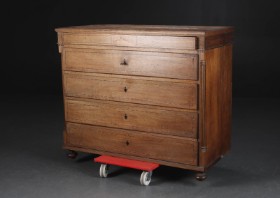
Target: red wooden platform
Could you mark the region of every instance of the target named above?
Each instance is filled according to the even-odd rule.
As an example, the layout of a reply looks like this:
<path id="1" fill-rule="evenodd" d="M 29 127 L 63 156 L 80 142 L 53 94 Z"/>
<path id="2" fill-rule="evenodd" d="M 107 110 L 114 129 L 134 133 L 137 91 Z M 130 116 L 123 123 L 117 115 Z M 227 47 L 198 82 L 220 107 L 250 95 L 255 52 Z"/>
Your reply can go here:
<path id="1" fill-rule="evenodd" d="M 113 165 L 130 168 L 146 171 L 150 172 L 159 167 L 159 164 L 147 162 L 140 161 L 127 159 L 117 157 L 107 156 L 100 156 L 96 158 L 94 158 L 94 161 L 99 163 Z"/>

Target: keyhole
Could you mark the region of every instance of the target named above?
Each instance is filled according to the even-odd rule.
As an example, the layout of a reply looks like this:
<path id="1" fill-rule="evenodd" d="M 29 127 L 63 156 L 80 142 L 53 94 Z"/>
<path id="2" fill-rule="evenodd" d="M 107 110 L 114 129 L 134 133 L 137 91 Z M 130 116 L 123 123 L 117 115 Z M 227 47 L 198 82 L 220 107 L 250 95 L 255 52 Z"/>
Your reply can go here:
<path id="1" fill-rule="evenodd" d="M 126 143 L 127 147 L 129 144 L 129 142 L 127 140 Z"/>
<path id="2" fill-rule="evenodd" d="M 126 113 L 124 116 L 124 119 L 127 119 L 128 117 Z"/>
<path id="3" fill-rule="evenodd" d="M 127 92 L 127 87 L 124 87 L 124 91 Z"/>
<path id="4" fill-rule="evenodd" d="M 123 62 L 120 63 L 120 65 L 128 65 L 128 64 L 125 58 L 124 57 Z"/>

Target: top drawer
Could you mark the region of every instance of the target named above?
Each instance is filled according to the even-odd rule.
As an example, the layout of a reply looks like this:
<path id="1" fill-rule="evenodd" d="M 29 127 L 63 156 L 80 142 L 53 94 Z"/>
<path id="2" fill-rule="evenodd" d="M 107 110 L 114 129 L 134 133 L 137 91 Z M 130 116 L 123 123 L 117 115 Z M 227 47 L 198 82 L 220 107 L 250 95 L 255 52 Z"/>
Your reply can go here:
<path id="1" fill-rule="evenodd" d="M 116 74 L 129 75 L 146 76 L 170 78 L 196 80 L 198 79 L 198 57 L 194 54 L 182 54 L 166 53 L 146 52 L 106 50 L 79 49 L 73 48 L 64 48 L 63 53 L 63 70 L 90 72 L 99 73 Z"/>
<path id="2" fill-rule="evenodd" d="M 185 37 L 163 36 L 155 36 L 133 35 L 121 35 L 99 34 L 63 34 L 63 45 L 72 44 L 76 44 L 99 45 L 105 45 L 133 47 L 154 48 L 179 49 L 177 50 L 192 50 L 196 49 L 196 37 Z"/>

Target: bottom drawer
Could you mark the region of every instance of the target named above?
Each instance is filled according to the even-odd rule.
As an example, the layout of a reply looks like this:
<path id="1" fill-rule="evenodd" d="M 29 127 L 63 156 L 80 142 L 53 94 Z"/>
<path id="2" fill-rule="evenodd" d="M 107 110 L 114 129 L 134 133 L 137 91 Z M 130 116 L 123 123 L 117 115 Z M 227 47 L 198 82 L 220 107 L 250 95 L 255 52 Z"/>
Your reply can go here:
<path id="1" fill-rule="evenodd" d="M 95 126 L 78 124 L 71 123 L 67 123 L 66 128 L 66 135 L 65 139 L 67 145 L 77 147 L 122 154 L 153 159 L 180 163 L 192 165 L 197 165 L 197 141 L 193 139 L 188 138 L 174 137 L 162 135 L 146 133 L 135 131 Z"/>

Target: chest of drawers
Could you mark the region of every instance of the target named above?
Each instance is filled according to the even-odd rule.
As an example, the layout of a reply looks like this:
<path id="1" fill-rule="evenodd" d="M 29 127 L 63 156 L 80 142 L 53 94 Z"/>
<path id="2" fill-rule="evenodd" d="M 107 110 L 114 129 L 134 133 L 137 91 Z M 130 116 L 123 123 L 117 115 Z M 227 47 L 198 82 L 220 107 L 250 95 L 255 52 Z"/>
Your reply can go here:
<path id="1" fill-rule="evenodd" d="M 120 25 L 92 25 L 61 28 L 57 28 L 58 36 L 58 44 L 62 59 L 63 89 L 65 115 L 64 148 L 73 152 L 77 151 L 123 157 L 158 163 L 164 165 L 197 171 L 199 180 L 205 178 L 205 171 L 230 150 L 231 121 L 232 53 L 232 40 L 233 28 L 229 27 L 168 26 Z"/>

